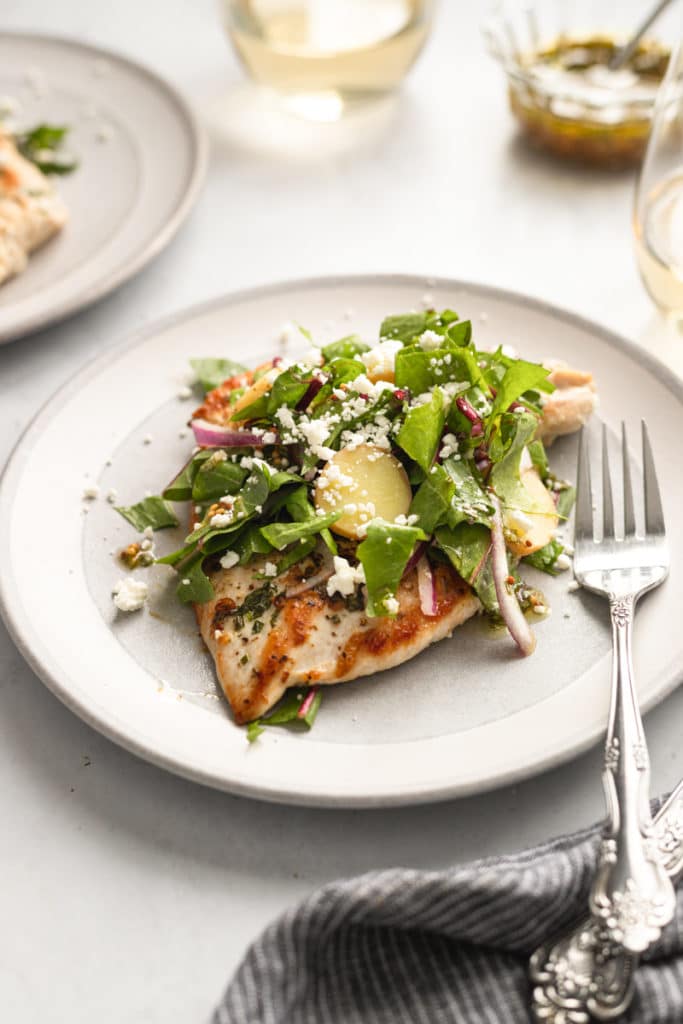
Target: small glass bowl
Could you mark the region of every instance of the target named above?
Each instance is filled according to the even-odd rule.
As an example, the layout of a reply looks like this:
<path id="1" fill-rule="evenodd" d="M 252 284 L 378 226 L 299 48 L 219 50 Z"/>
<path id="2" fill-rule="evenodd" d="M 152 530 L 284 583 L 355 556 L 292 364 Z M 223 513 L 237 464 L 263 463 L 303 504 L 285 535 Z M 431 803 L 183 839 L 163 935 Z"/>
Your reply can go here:
<path id="1" fill-rule="evenodd" d="M 646 147 L 656 94 L 666 71 L 670 53 L 664 45 L 651 39 L 642 42 L 631 60 L 624 69 L 612 72 L 607 67 L 608 58 L 627 38 L 630 25 L 585 28 L 581 23 L 569 25 L 562 13 L 562 5 L 550 5 L 555 17 L 548 17 L 549 6 L 521 7 L 510 5 L 499 8 L 485 23 L 484 34 L 491 54 L 500 62 L 506 75 L 510 107 L 528 138 L 538 146 L 560 157 L 609 168 L 621 168 L 639 163 Z"/>

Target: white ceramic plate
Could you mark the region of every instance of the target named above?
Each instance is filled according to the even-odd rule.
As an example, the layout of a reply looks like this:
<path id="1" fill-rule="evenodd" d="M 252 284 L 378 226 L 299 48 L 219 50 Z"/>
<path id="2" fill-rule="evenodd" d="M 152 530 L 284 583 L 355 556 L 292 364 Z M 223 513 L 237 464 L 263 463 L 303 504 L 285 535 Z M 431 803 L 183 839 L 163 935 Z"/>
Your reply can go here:
<path id="1" fill-rule="evenodd" d="M 24 273 L 0 287 L 0 344 L 56 321 L 105 295 L 137 272 L 170 241 L 198 196 L 206 165 L 206 144 L 196 119 L 182 98 L 170 86 L 148 70 L 112 53 L 67 39 L 2 32 L 0 36 L 0 95 L 18 101 L 16 124 L 29 127 L 45 122 L 70 126 L 67 149 L 80 160 L 75 173 L 53 179 L 68 206 L 71 218 L 62 232 L 33 254 Z"/>
<path id="2" fill-rule="evenodd" d="M 315 728 L 306 736 L 272 728 L 250 747 L 217 694 L 212 662 L 199 640 L 192 613 L 172 597 L 173 572 L 165 566 L 153 568 L 151 609 L 129 615 L 115 612 L 109 592 L 122 573 L 111 555 L 135 535 L 102 496 L 83 514 L 83 486 L 97 481 L 103 495 L 113 486 L 123 504 L 138 500 L 147 488 L 158 493 L 190 451 L 192 438 L 179 435 L 193 404 L 177 397 L 190 356 L 228 355 L 254 365 L 273 355 L 281 322 L 295 318 L 323 341 L 357 330 L 373 337 L 384 314 L 415 308 L 427 290 L 438 307 L 448 306 L 473 319 L 479 344 L 507 342 L 532 359 L 556 355 L 593 370 L 600 385 L 602 416 L 612 428 L 624 415 L 633 426 L 642 415 L 651 429 L 669 521 L 674 524 L 682 506 L 683 484 L 676 438 L 683 436 L 682 387 L 666 370 L 622 340 L 587 322 L 534 301 L 492 289 L 445 280 L 429 283 L 414 277 L 381 276 L 304 281 L 241 293 L 197 308 L 147 329 L 115 352 L 98 359 L 68 383 L 37 416 L 12 456 L 0 489 L 0 607 L 18 646 L 45 684 L 86 721 L 132 751 L 177 773 L 231 791 L 277 801 L 340 806 L 385 805 L 433 800 L 481 790 L 531 774 L 567 758 L 596 740 L 606 724 L 609 645 L 606 607 L 590 594 L 568 592 L 568 576 L 540 580 L 553 608 L 551 617 L 537 625 L 538 647 L 532 659 L 520 659 L 507 635 L 474 621 L 400 668 L 326 690 Z M 683 531 L 671 530 L 673 574 L 666 584 L 643 601 L 636 626 L 636 669 L 641 698 L 646 707 L 661 699 L 679 680 L 683 663 L 683 637 L 678 620 L 683 594 Z M 553 466 L 573 475 L 575 439 L 553 448 Z M 160 550 L 172 550 L 179 537 L 158 533 Z"/>

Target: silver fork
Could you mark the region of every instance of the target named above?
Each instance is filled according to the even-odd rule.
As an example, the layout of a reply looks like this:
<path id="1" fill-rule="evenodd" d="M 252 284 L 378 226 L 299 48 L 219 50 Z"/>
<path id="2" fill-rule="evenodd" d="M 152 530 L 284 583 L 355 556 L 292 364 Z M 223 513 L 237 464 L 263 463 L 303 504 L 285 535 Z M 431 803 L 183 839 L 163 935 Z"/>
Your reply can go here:
<path id="1" fill-rule="evenodd" d="M 532 1008 L 535 1021 L 541 1024 L 588 1024 L 592 1016 L 601 1021 L 613 1020 L 624 1013 L 632 1001 L 638 956 L 627 952 L 619 945 L 613 944 L 605 934 L 602 922 L 593 917 L 585 917 L 536 949 L 530 960 L 530 975 L 533 986 Z M 655 838 L 667 872 L 675 884 L 683 873 L 683 779 L 658 812 L 653 822 Z"/>
<path id="2" fill-rule="evenodd" d="M 669 558 L 662 507 L 648 431 L 642 422 L 643 508 L 644 531 L 637 529 L 625 427 L 622 423 L 623 531 L 616 531 L 605 426 L 602 437 L 602 510 L 598 509 L 590 477 L 587 434 L 582 431 L 577 475 L 574 574 L 581 586 L 609 599 L 612 627 L 613 651 L 610 712 L 605 747 L 603 777 L 609 822 L 599 852 L 598 867 L 590 898 L 590 910 L 600 920 L 609 939 L 633 954 L 642 952 L 657 939 L 663 927 L 673 918 L 676 897 L 654 839 L 649 800 L 649 758 L 634 684 L 631 651 L 632 624 L 637 599 L 663 582 L 668 573 Z M 596 537 L 593 520 L 593 506 L 602 520 L 601 535 Z"/>

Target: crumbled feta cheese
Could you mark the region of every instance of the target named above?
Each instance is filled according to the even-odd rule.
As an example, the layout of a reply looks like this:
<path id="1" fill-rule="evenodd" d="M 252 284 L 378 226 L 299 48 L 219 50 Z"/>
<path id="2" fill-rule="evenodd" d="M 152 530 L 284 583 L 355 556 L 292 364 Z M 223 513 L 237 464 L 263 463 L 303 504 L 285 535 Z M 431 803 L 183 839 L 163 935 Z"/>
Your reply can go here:
<path id="1" fill-rule="evenodd" d="M 365 577 L 362 565 L 352 566 L 344 557 L 334 556 L 333 562 L 334 566 L 334 572 L 327 582 L 327 592 L 330 597 L 337 592 L 343 596 L 350 596 L 354 591 L 357 584 L 365 583 Z"/>
<path id="2" fill-rule="evenodd" d="M 429 292 L 425 292 L 421 299 L 421 303 L 422 307 L 426 309 L 430 309 L 434 307 L 434 298 L 433 294 Z"/>
<path id="3" fill-rule="evenodd" d="M 192 389 L 188 386 L 183 386 L 177 391 L 177 396 L 180 400 L 184 400 L 189 399 L 192 395 Z"/>
<path id="4" fill-rule="evenodd" d="M 329 427 L 324 417 L 315 420 L 311 420 L 303 416 L 298 426 L 300 432 L 308 444 L 313 453 L 323 460 L 330 460 L 335 454 L 334 450 L 324 446 L 323 442 L 326 440 L 330 432 Z"/>
<path id="5" fill-rule="evenodd" d="M 183 439 L 187 437 L 188 431 L 185 429 L 181 429 L 178 434 L 179 439 Z"/>
<path id="6" fill-rule="evenodd" d="M 447 433 L 442 440 L 443 446 L 440 451 L 439 455 L 443 459 L 450 457 L 458 452 L 458 442 L 456 437 L 451 433 Z"/>
<path id="7" fill-rule="evenodd" d="M 239 555 L 234 551 L 229 551 L 221 557 L 220 562 L 221 567 L 225 569 L 229 569 L 235 566 L 239 561 Z"/>
<path id="8" fill-rule="evenodd" d="M 153 439 L 153 435 L 149 434 L 147 434 L 143 439 L 143 444 L 147 445 L 152 443 Z"/>
<path id="9" fill-rule="evenodd" d="M 116 583 L 113 589 L 113 597 L 114 603 L 119 610 L 126 612 L 130 612 L 138 610 L 142 608 L 148 596 L 148 588 L 145 582 L 131 576 L 120 580 Z"/>
<path id="10" fill-rule="evenodd" d="M 503 355 L 509 358 L 514 359 L 518 359 L 518 353 L 516 349 L 512 346 L 508 344 L 503 344 L 501 347 L 501 351 Z"/>
<path id="11" fill-rule="evenodd" d="M 115 488 L 110 488 L 107 493 L 106 500 L 111 504 L 115 504 L 118 498 L 118 493 Z"/>
<path id="12" fill-rule="evenodd" d="M 321 350 L 312 346 L 301 358 L 300 361 L 305 367 L 318 367 L 322 365 L 324 361 Z"/>
<path id="13" fill-rule="evenodd" d="M 292 411 L 286 406 L 282 406 L 277 410 L 276 415 L 277 418 L 284 428 L 293 431 L 296 429 L 296 425 Z"/>
<path id="14" fill-rule="evenodd" d="M 419 339 L 420 346 L 425 350 L 430 351 L 442 347 L 444 338 L 436 332 L 432 330 L 427 330 L 422 333 Z"/>
<path id="15" fill-rule="evenodd" d="M 568 585 L 567 590 L 570 592 L 578 591 L 580 587 L 579 583 L 575 580 L 572 580 Z"/>
<path id="16" fill-rule="evenodd" d="M 100 493 L 98 485 L 92 485 L 87 487 L 83 491 L 82 498 L 89 501 L 94 500 L 98 498 Z"/>
<path id="17" fill-rule="evenodd" d="M 403 348 L 402 341 L 383 341 L 360 356 L 370 375 L 378 378 L 393 379 L 396 354 Z"/>
<path id="18" fill-rule="evenodd" d="M 555 567 L 559 570 L 563 571 L 569 569 L 571 566 L 571 561 L 567 554 L 563 553 L 558 556 L 555 562 Z"/>
<path id="19" fill-rule="evenodd" d="M 400 606 L 398 600 L 394 597 L 389 597 L 385 599 L 384 604 L 385 609 L 389 614 L 393 615 L 398 613 Z"/>
<path id="20" fill-rule="evenodd" d="M 210 520 L 210 526 L 213 528 L 221 528 L 229 526 L 232 522 L 234 517 L 232 511 L 227 511 L 223 513 L 217 513 L 212 516 Z"/>
<path id="21" fill-rule="evenodd" d="M 486 312 L 482 312 L 479 314 L 479 318 L 480 322 L 486 322 L 488 319 L 488 315 Z"/>
<path id="22" fill-rule="evenodd" d="M 373 393 L 374 387 L 373 383 L 366 374 L 361 374 L 351 382 L 352 389 L 360 394 L 369 395 Z"/>
<path id="23" fill-rule="evenodd" d="M 533 526 L 533 522 L 530 517 L 518 509 L 509 509 L 506 516 L 506 525 L 519 534 L 525 534 L 529 532 Z"/>
<path id="24" fill-rule="evenodd" d="M 268 560 L 265 564 L 263 572 L 266 577 L 273 577 L 277 575 L 277 568 L 275 564 L 269 561 Z"/>
<path id="25" fill-rule="evenodd" d="M 277 440 L 277 436 L 274 432 L 270 431 L 266 431 L 262 436 L 262 440 L 265 445 L 275 444 Z"/>

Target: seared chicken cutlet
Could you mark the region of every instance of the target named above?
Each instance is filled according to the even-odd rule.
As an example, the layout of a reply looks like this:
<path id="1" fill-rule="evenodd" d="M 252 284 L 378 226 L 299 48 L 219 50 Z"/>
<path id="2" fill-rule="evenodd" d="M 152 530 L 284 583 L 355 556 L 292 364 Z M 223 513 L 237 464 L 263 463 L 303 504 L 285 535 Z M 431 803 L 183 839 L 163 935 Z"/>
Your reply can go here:
<path id="1" fill-rule="evenodd" d="M 219 682 L 239 724 L 257 719 L 276 704 L 287 688 L 295 685 L 336 684 L 394 667 L 445 637 L 482 608 L 473 589 L 448 565 L 438 565 L 433 572 L 438 595 L 435 615 L 426 615 L 420 605 L 416 568 L 405 575 L 396 594 L 399 610 L 396 618 L 370 618 L 364 608 L 351 607 L 338 594 L 328 595 L 324 567 L 330 564 L 330 555 L 320 545 L 312 557 L 298 564 L 277 580 L 263 576 L 267 558 L 254 559 L 246 566 L 206 569 L 215 592 L 215 599 L 195 606 L 201 634 L 215 660 Z M 592 375 L 554 363 L 550 378 L 557 390 L 547 397 L 537 434 L 549 441 L 581 427 L 590 414 L 596 398 Z M 254 375 L 249 372 L 233 377 L 209 393 L 194 417 L 206 422 L 227 425 L 235 413 L 235 393 L 253 386 Z M 248 608 L 255 594 L 258 613 Z"/>
<path id="2" fill-rule="evenodd" d="M 0 284 L 24 270 L 27 265 L 29 254 L 62 229 L 68 218 L 67 208 L 45 175 L 32 163 L 19 153 L 12 138 L 0 130 Z"/>
<path id="3" fill-rule="evenodd" d="M 545 399 L 541 421 L 536 435 L 547 445 L 551 444 L 556 438 L 579 430 L 588 420 L 594 411 L 597 404 L 596 386 L 592 374 L 571 368 L 568 364 L 560 361 L 549 361 L 545 364 L 550 371 L 548 379 L 557 389 Z"/>
<path id="4" fill-rule="evenodd" d="M 410 659 L 432 643 L 449 636 L 453 630 L 475 614 L 482 606 L 473 591 L 448 565 L 438 566 L 435 573 L 436 613 L 428 618 L 421 609 L 415 568 L 406 575 L 397 593 L 400 609 L 395 619 L 369 618 L 365 610 L 351 607 L 338 595 L 328 596 L 326 584 L 326 556 L 321 549 L 277 579 L 263 576 L 268 558 L 253 559 L 247 566 L 209 571 L 216 599 L 195 606 L 201 634 L 215 661 L 219 682 L 239 724 L 259 718 L 281 698 L 288 686 L 340 683 L 390 668 Z"/>

